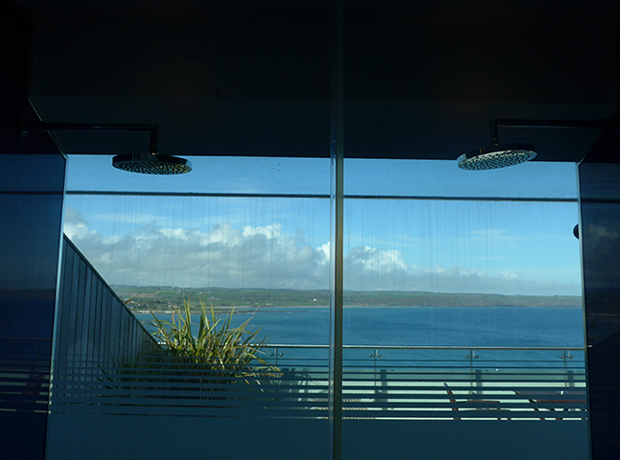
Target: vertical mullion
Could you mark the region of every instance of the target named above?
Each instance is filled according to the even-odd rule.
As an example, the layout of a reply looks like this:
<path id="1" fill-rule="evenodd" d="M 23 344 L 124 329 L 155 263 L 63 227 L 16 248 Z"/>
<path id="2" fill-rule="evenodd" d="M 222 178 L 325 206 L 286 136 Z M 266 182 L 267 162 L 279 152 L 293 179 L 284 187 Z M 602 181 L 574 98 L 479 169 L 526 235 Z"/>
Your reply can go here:
<path id="1" fill-rule="evenodd" d="M 329 456 L 330 460 L 340 460 L 342 456 L 342 391 L 343 357 L 342 353 L 343 337 L 343 158 L 343 107 L 344 103 L 343 90 L 343 0 L 332 0 L 331 5 L 332 22 L 331 27 L 331 149 L 331 185 L 330 196 L 331 226 L 330 231 L 331 235 L 330 256 L 331 263 L 330 290 L 330 323 L 329 416 L 330 427 L 329 440 L 330 449 Z"/>

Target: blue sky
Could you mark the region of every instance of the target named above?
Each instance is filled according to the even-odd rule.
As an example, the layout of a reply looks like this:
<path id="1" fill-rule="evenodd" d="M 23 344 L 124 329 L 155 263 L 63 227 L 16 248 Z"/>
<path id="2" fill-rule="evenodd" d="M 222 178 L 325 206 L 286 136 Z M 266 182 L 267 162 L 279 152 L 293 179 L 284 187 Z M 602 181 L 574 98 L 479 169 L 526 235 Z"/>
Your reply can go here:
<path id="1" fill-rule="evenodd" d="M 579 242 L 571 235 L 578 218 L 576 202 L 496 201 L 428 199 L 440 197 L 576 199 L 575 164 L 531 163 L 496 171 L 474 172 L 458 170 L 455 162 L 394 160 L 345 160 L 345 194 L 352 195 L 374 195 L 384 199 L 347 199 L 345 205 L 345 288 L 360 290 L 394 289 L 451 292 L 493 292 L 509 294 L 580 295 Z M 69 195 L 66 201 L 65 231 L 111 284 L 169 284 L 181 287 L 205 287 L 328 288 L 329 270 L 329 200 L 325 198 L 170 197 Z M 330 159 L 192 158 L 194 170 L 186 176 L 172 177 L 141 176 L 112 169 L 109 156 L 70 156 L 67 183 L 68 191 L 84 190 L 142 192 L 225 193 L 329 195 Z"/>

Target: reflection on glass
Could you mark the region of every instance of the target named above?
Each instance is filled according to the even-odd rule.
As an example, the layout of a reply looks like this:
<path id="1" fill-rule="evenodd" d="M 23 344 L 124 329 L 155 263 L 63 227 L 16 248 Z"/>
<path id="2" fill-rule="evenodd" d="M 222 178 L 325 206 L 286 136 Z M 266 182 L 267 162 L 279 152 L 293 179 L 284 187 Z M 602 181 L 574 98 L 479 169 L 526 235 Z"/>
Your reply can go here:
<path id="1" fill-rule="evenodd" d="M 574 165 L 528 164 L 500 171 L 478 172 L 460 171 L 453 162 L 388 160 L 380 161 L 348 160 L 345 166 L 344 249 L 344 320 L 345 402 L 344 415 L 354 418 L 361 406 L 386 420 L 476 420 L 491 417 L 495 420 L 531 419 L 536 394 L 559 395 L 556 409 L 585 420 L 585 383 L 579 242 L 571 232 L 578 220 Z M 580 435 L 585 440 L 585 427 Z"/>
<path id="2" fill-rule="evenodd" d="M 541 163 L 481 173 L 458 170 L 452 162 L 387 160 L 378 161 L 371 174 L 369 160 L 347 160 L 347 198 L 345 204 L 345 305 L 349 306 L 345 319 L 345 342 L 351 344 L 367 343 L 370 337 L 384 345 L 543 346 L 583 346 L 579 243 L 571 232 L 578 219 L 575 166 Z M 545 181 L 532 180 L 534 168 Z M 361 183 L 375 194 L 361 194 Z M 490 196 L 484 191 L 491 185 L 495 195 Z M 531 182 L 527 188 L 522 185 L 525 177 Z M 394 174 L 410 180 L 394 180 Z M 498 189 L 505 198 L 497 198 Z"/>
<path id="3" fill-rule="evenodd" d="M 347 229 L 345 240 L 345 305 L 376 308 L 378 326 L 392 317 L 392 331 L 382 335 L 394 345 L 485 345 L 506 346 L 523 344 L 524 340 L 532 345 L 550 345 L 558 330 L 565 332 L 566 345 L 575 346 L 584 343 L 580 317 L 581 301 L 580 295 L 579 244 L 572 234 L 572 228 L 577 220 L 577 204 L 570 202 L 428 200 L 404 199 L 352 199 L 347 200 L 345 212 Z M 348 324 L 368 314 L 350 308 Z M 354 325 L 345 330 L 348 343 L 353 343 Z M 430 309 L 427 316 L 408 319 L 407 315 L 422 315 L 423 309 Z M 539 331 L 536 339 L 527 339 L 534 331 Z M 407 333 L 400 331 L 406 324 L 410 326 Z M 534 321 L 535 311 L 543 316 Z M 419 307 L 402 310 L 397 307 Z M 574 326 L 566 330 L 565 323 Z"/>
<path id="4" fill-rule="evenodd" d="M 344 367 L 343 414 L 347 424 L 363 415 L 364 424 L 379 420 L 454 421 L 488 419 L 491 410 L 493 420 L 576 420 L 585 427 L 585 384 L 578 242 L 571 232 L 578 218 L 575 198 L 538 187 L 539 197 L 514 195 L 488 197 L 450 182 L 439 191 L 405 194 L 384 171 L 406 171 L 409 178 L 422 177 L 426 183 L 441 183 L 443 165 L 420 162 L 399 162 L 400 169 L 368 162 L 365 170 L 352 168 L 344 210 Z M 221 312 L 235 306 L 232 328 L 249 319 L 249 327 L 269 337 L 263 356 L 270 367 L 259 385 L 227 385 L 239 375 L 232 373 L 226 383 L 204 375 L 206 370 L 198 364 L 139 357 L 137 362 L 114 358 L 104 370 L 116 376 L 100 384 L 101 361 L 98 356 L 85 358 L 85 378 L 76 384 L 111 403 L 99 406 L 86 398 L 82 406 L 70 408 L 86 415 L 112 415 L 121 405 L 128 414 L 152 414 L 188 417 L 206 429 L 230 417 L 243 422 L 256 416 L 275 421 L 268 433 L 308 433 L 304 423 L 326 424 L 329 320 L 330 229 L 329 195 L 314 187 L 326 177 L 313 177 L 294 194 L 296 177 L 280 180 L 284 193 L 272 184 L 254 182 L 252 192 L 237 192 L 236 185 L 214 180 L 219 186 L 172 191 L 148 189 L 144 194 L 125 190 L 91 193 L 70 192 L 65 201 L 65 233 L 122 300 L 114 308 L 128 308 L 138 320 L 152 320 L 151 309 L 158 319 L 170 319 L 170 312 L 188 299 L 195 306 L 200 298 Z M 89 312 L 101 311 L 102 325 L 93 319 L 92 333 L 115 329 L 115 313 L 94 294 Z M 542 394 L 554 394 L 553 405 L 540 408 L 535 401 Z M 74 327 L 79 305 L 68 312 L 67 327 Z M 354 188 L 367 179 L 366 194 Z M 83 340 L 105 345 L 102 336 Z"/>
<path id="5" fill-rule="evenodd" d="M 201 432 L 214 432 L 233 419 L 236 425 L 259 419 L 261 436 L 295 437 L 297 443 L 327 443 L 327 405 L 322 399 L 327 392 L 329 309 L 329 189 L 328 162 L 317 160 L 325 168 L 306 182 L 297 180 L 317 167 L 304 168 L 314 162 L 276 161 L 271 159 L 196 161 L 189 181 L 178 187 L 167 178 L 138 177 L 128 182 L 110 176 L 110 167 L 85 190 L 88 167 L 96 169 L 96 164 L 81 164 L 82 160 L 73 162 L 65 208 L 64 231 L 74 246 L 66 244 L 59 332 L 55 352 L 56 374 L 50 428 L 62 440 L 79 432 L 94 438 L 92 425 L 102 423 L 119 436 L 146 439 L 153 431 L 140 424 L 130 431 L 122 428 L 128 416 L 156 416 L 158 425 L 191 426 Z M 176 313 L 188 303 L 193 307 L 190 316 L 193 327 L 182 334 L 183 340 L 154 340 L 149 322 L 179 320 Z M 220 319 L 198 354 L 190 336 L 198 337 L 201 302 Z M 239 347 L 233 331 L 241 325 L 258 340 Z M 65 458 L 74 445 L 66 441 L 50 448 L 52 458 Z M 62 415 L 68 411 L 82 415 L 80 426 Z M 256 346 L 266 336 L 267 346 Z M 261 359 L 248 358 L 249 350 Z M 234 310 L 228 325 L 226 315 Z"/>

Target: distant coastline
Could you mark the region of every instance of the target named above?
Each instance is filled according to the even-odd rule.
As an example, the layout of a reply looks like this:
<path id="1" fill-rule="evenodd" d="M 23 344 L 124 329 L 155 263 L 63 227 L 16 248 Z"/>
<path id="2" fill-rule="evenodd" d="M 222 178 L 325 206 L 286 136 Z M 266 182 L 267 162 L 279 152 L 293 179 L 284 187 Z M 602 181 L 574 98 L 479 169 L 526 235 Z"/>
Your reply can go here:
<path id="1" fill-rule="evenodd" d="M 147 313 L 151 311 L 161 313 L 172 313 L 173 309 L 183 305 L 184 299 L 189 300 L 193 308 L 199 307 L 199 300 L 203 300 L 209 306 L 213 306 L 215 310 L 224 312 L 234 308 L 241 312 L 250 311 L 287 308 L 291 309 L 328 308 L 330 299 L 329 291 L 325 290 L 233 289 L 210 288 L 194 289 L 167 287 L 157 287 L 113 286 L 114 290 L 125 303 L 129 309 L 137 313 Z M 523 308 L 534 307 L 582 307 L 582 296 L 537 296 L 517 295 L 436 293 L 416 291 L 409 292 L 399 291 L 344 291 L 344 308 L 389 307 L 517 307 Z"/>
<path id="2" fill-rule="evenodd" d="M 303 311 L 314 309 L 329 308 L 329 305 L 314 305 L 298 306 L 270 306 L 254 308 L 250 307 L 214 307 L 215 313 L 228 313 L 232 310 L 238 313 L 246 314 L 258 311 L 269 311 L 274 312 L 282 310 Z M 481 308 L 513 308 L 517 309 L 538 308 L 581 308 L 581 305 L 556 305 L 544 307 L 538 306 L 510 306 L 506 305 L 498 306 L 492 306 L 488 305 Z M 131 309 L 134 314 L 148 314 L 152 313 L 161 314 L 167 314 L 178 313 L 180 310 L 178 306 L 175 310 L 169 308 L 160 310 L 154 309 L 153 310 Z M 414 309 L 419 308 L 477 308 L 470 306 L 448 306 L 434 307 L 426 305 L 424 306 L 400 305 L 391 305 L 384 308 L 410 308 Z M 369 305 L 344 305 L 343 308 L 348 309 L 364 309 L 381 308 L 381 306 Z M 199 314 L 200 310 L 198 306 L 192 306 L 192 314 Z"/>

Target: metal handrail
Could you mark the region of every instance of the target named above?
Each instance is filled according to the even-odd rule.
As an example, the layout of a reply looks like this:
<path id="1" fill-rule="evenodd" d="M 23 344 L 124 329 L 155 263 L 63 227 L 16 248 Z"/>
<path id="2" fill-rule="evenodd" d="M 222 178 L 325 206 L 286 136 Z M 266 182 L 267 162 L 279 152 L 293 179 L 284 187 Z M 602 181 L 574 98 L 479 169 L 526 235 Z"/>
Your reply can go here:
<path id="1" fill-rule="evenodd" d="M 567 371 L 569 367 L 568 362 L 576 358 L 570 353 L 574 351 L 580 352 L 585 352 L 585 347 L 544 347 L 498 346 L 500 347 L 488 346 L 481 346 L 477 347 L 471 346 L 403 346 L 396 345 L 390 346 L 365 345 L 343 345 L 343 350 L 370 350 L 371 352 L 367 357 L 374 360 L 373 367 L 378 368 L 378 359 L 383 359 L 382 351 L 394 350 L 403 351 L 466 351 L 465 361 L 469 361 L 469 368 L 474 369 L 474 362 L 481 358 L 476 352 L 497 351 L 513 351 L 522 352 L 526 351 L 561 352 L 560 358 L 564 363 L 564 367 Z M 266 350 L 273 350 L 269 356 L 275 360 L 275 366 L 279 365 L 280 358 L 286 359 L 282 351 L 289 350 L 325 350 L 329 349 L 329 345 L 315 344 L 266 344 L 261 347 Z M 585 359 L 577 358 L 573 366 L 581 367 L 581 365 L 585 366 Z M 492 359 L 489 361 L 482 359 L 485 364 L 497 361 Z M 383 360 L 386 362 L 393 362 L 394 358 Z M 316 361 L 315 357 L 310 361 Z M 353 359 L 353 361 L 359 361 L 359 359 Z"/>
<path id="2" fill-rule="evenodd" d="M 586 347 L 528 347 L 506 346 L 499 347 L 491 346 L 411 346 L 355 345 L 343 345 L 343 349 L 380 349 L 409 350 L 475 350 L 486 351 L 484 350 L 515 351 L 585 351 Z M 304 344 L 270 344 L 263 345 L 263 348 L 290 348 L 294 349 L 301 348 L 322 348 L 327 349 L 330 345 Z"/>

